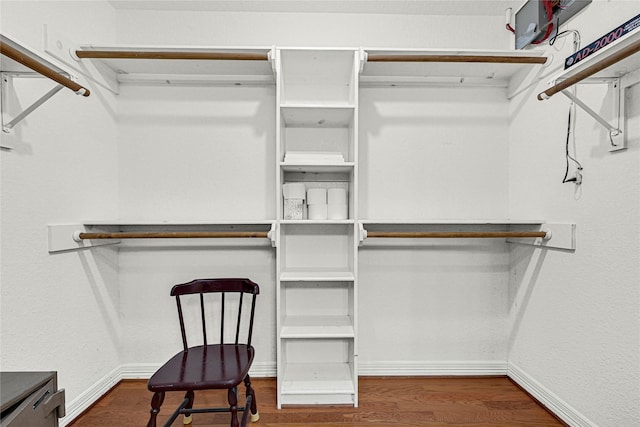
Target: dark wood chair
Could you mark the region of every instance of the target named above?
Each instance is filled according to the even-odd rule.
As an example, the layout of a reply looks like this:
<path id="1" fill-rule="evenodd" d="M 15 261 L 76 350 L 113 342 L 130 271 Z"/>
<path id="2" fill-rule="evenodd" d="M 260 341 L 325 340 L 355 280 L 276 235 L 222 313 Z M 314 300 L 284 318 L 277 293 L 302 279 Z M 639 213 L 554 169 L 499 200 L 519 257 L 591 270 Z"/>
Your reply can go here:
<path id="1" fill-rule="evenodd" d="M 248 373 L 254 358 L 254 348 L 251 343 L 256 297 L 259 293 L 259 286 L 249 279 L 225 278 L 223 279 L 202 279 L 176 285 L 172 289 L 170 295 L 175 296 L 183 344 L 183 349 L 162 366 L 148 381 L 148 390 L 154 393 L 151 403 L 151 414 L 147 427 L 155 427 L 157 415 L 163 402 L 166 392 L 176 391 L 185 392 L 185 398 L 164 425 L 169 427 L 180 414 L 184 415 L 183 424 L 191 424 L 192 413 L 231 412 L 231 427 L 245 426 L 250 412 L 252 422 L 257 421 L 259 417 L 255 396 Z M 194 408 L 194 392 L 200 390 L 227 389 L 229 407 L 221 408 Z M 184 307 L 198 309 L 201 320 L 197 334 L 203 336 L 203 344 L 189 347 L 186 337 L 194 335 L 194 329 L 185 327 Z M 218 344 L 209 344 L 207 338 L 207 325 L 211 325 L 213 317 L 217 319 L 220 335 Z M 238 408 L 238 385 L 243 382 L 246 390 L 246 402 L 244 407 Z M 246 293 L 250 295 L 251 304 L 249 313 L 242 311 Z M 205 306 L 218 312 L 218 316 L 207 316 Z M 235 335 L 235 341 L 225 342 L 225 332 L 229 335 Z M 238 421 L 237 411 L 243 412 L 240 425 Z M 241 338 L 241 324 L 243 324 L 243 335 L 246 331 L 246 337 Z M 225 317 L 231 318 L 232 322 L 225 323 Z"/>

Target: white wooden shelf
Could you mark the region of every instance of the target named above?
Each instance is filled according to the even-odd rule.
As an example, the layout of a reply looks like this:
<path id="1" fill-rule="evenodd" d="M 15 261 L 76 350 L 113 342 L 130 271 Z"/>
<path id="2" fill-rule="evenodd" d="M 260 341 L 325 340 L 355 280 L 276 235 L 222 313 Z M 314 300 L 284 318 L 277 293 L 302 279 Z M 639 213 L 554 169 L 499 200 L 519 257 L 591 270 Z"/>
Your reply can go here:
<path id="1" fill-rule="evenodd" d="M 323 163 L 299 163 L 281 162 L 280 165 L 281 169 L 286 172 L 298 172 L 321 173 L 349 173 L 353 172 L 355 166 L 355 162 Z"/>
<path id="2" fill-rule="evenodd" d="M 385 231 L 406 233 L 427 231 L 472 233 L 479 232 L 513 232 L 517 234 L 523 232 L 546 232 L 546 237 L 510 237 L 500 236 L 509 243 L 521 244 L 572 251 L 576 249 L 576 225 L 572 223 L 549 223 L 539 220 L 444 220 L 422 221 L 383 221 L 363 220 L 359 222 L 361 244 L 368 240 L 369 232 Z M 377 244 L 385 245 L 383 241 Z M 461 236 L 455 238 L 466 238 Z"/>
<path id="3" fill-rule="evenodd" d="M 328 102 L 326 103 L 294 103 L 284 104 L 280 105 L 282 118 L 286 126 L 293 127 L 319 127 L 332 128 L 349 127 L 353 120 L 355 110 L 353 104 Z"/>
<path id="4" fill-rule="evenodd" d="M 279 222 L 283 225 L 304 225 L 308 226 L 313 225 L 345 225 L 352 224 L 355 222 L 353 219 L 335 220 L 318 220 L 304 219 L 302 220 L 283 220 Z"/>
<path id="5" fill-rule="evenodd" d="M 533 219 L 529 220 L 511 219 L 437 219 L 431 220 L 427 219 L 423 220 L 389 220 L 367 219 L 363 219 L 358 221 L 363 224 L 380 225 L 537 225 L 542 224 L 546 221 Z"/>
<path id="6" fill-rule="evenodd" d="M 111 71 L 119 83 L 149 83 L 204 84 L 211 83 L 237 85 L 243 84 L 266 85 L 276 84 L 270 59 L 271 48 L 238 48 L 163 46 L 82 46 L 74 53 L 83 61 L 95 61 Z"/>
<path id="7" fill-rule="evenodd" d="M 296 269 L 285 269 L 280 275 L 280 282 L 307 281 L 322 281 L 326 282 L 331 281 L 354 281 L 355 279 L 354 272 L 343 270 L 344 271 L 328 269 L 323 270 L 317 269 L 306 269 L 298 268 Z"/>
<path id="8" fill-rule="evenodd" d="M 218 221 L 204 220 L 182 220 L 178 221 L 174 220 L 150 219 L 149 220 L 139 219 L 115 219 L 113 220 L 104 219 L 100 220 L 86 220 L 82 223 L 87 226 L 175 226 L 179 227 L 186 226 L 214 226 L 218 225 L 225 226 L 231 226 L 236 225 L 241 226 L 254 225 L 258 226 L 269 225 L 275 222 L 275 220 L 222 220 Z"/>
<path id="9" fill-rule="evenodd" d="M 218 235 L 222 232 L 227 234 L 231 232 L 250 232 L 255 235 L 255 232 L 266 235 L 268 239 L 245 239 L 244 245 L 269 244 L 273 247 L 274 242 L 272 238 L 275 220 L 245 221 L 175 221 L 153 220 L 131 220 L 120 219 L 116 220 L 88 220 L 81 224 L 76 223 L 66 224 L 48 224 L 48 252 L 56 252 L 89 248 L 95 246 L 116 244 L 122 242 L 117 238 L 104 238 L 96 239 L 92 238 L 78 239 L 81 233 L 120 233 L 124 232 L 147 233 L 167 233 L 212 232 Z M 191 238 L 193 246 L 197 244 Z M 137 243 L 142 241 L 136 238 Z M 195 239 L 199 240 L 209 240 L 207 239 Z"/>
<path id="10" fill-rule="evenodd" d="M 329 315 L 317 316 L 311 316 L 298 315 L 294 316 L 285 316 L 280 333 L 280 337 L 284 339 L 301 338 L 354 338 L 355 334 L 353 324 L 353 319 L 348 316 L 333 316 Z"/>
<path id="11" fill-rule="evenodd" d="M 462 84 L 497 87 L 507 87 L 514 76 L 533 67 L 543 65 L 547 59 L 542 52 L 508 51 L 448 50 L 423 50 L 407 49 L 387 50 L 365 49 L 367 59 L 364 64 L 360 79 L 360 86 L 391 86 L 433 84 L 458 85 Z"/>
<path id="12" fill-rule="evenodd" d="M 327 395 L 353 394 L 355 391 L 353 376 L 350 365 L 346 363 L 289 363 L 285 370 L 281 393 L 283 397 L 287 395 L 312 395 L 329 394 Z M 284 400 L 283 403 L 296 403 Z"/>
<path id="13" fill-rule="evenodd" d="M 16 39 L 4 34 L 0 34 L 0 42 L 5 45 L 11 47 L 16 50 L 22 55 L 29 58 L 52 71 L 65 76 L 69 76 L 69 72 L 59 65 Z M 0 71 L 8 73 L 35 73 L 35 71 L 25 65 L 14 60 L 8 56 L 3 54 Z"/>

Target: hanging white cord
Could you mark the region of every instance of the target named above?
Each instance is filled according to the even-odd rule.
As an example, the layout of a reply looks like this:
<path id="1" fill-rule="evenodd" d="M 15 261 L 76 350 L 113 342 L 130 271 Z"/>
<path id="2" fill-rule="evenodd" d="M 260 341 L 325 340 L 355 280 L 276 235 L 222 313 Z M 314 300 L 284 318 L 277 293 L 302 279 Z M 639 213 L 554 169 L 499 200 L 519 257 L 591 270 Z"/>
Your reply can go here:
<path id="1" fill-rule="evenodd" d="M 583 168 L 581 164 L 577 159 L 576 139 L 576 135 L 575 131 L 576 127 L 576 104 L 572 100 L 570 107 L 570 113 L 572 117 L 571 136 L 572 148 L 573 156 L 570 154 L 568 154 L 569 159 L 576 163 L 578 172 L 579 174 Z M 576 30 L 568 30 L 573 34 L 574 38 L 573 42 L 574 52 L 580 51 L 581 46 L 580 33 Z M 575 98 L 577 95 L 577 85 L 573 85 L 572 92 Z M 575 181 L 579 185 L 581 182 L 581 176 L 579 181 Z"/>
<path id="2" fill-rule="evenodd" d="M 570 105 L 569 111 L 567 132 L 566 145 L 566 168 L 563 183 L 572 182 L 579 186 L 582 182 L 582 172 L 583 168 L 581 164 L 577 159 L 576 151 L 576 104 L 572 101 Z M 549 43 L 552 47 L 557 38 L 572 34 L 573 36 L 573 51 L 576 52 L 581 48 L 581 44 L 580 33 L 576 30 L 566 30 L 557 34 L 550 39 Z M 569 160 L 575 163 L 576 167 L 575 177 L 571 178 L 568 178 L 569 168 Z M 570 89 L 575 99 L 577 93 L 577 85 L 575 85 Z"/>

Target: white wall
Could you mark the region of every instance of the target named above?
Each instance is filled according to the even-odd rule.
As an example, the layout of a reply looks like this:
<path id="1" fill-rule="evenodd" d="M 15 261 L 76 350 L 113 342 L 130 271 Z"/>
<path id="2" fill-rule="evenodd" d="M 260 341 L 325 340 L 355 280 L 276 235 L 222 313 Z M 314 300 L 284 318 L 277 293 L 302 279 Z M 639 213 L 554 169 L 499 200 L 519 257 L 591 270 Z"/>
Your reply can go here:
<path id="1" fill-rule="evenodd" d="M 119 156 L 120 210 L 122 218 L 152 221 L 257 221 L 275 218 L 275 87 L 139 87 L 122 85 L 119 97 Z M 174 301 L 168 295 L 174 284 L 207 277 L 249 277 L 261 286 L 256 315 L 255 336 L 256 358 L 253 370 L 273 374 L 275 367 L 275 251 L 267 239 L 234 240 L 219 242 L 128 243 L 119 252 L 121 307 L 123 330 L 123 364 L 147 364 L 147 372 L 173 355 L 181 346 Z"/>
<path id="2" fill-rule="evenodd" d="M 508 169 L 507 164 L 508 105 L 504 89 L 409 88 L 362 88 L 360 99 L 359 178 L 360 218 L 383 221 L 441 219 L 475 220 L 507 218 Z M 361 324 L 359 358 L 362 371 L 373 374 L 383 366 L 394 366 L 398 372 L 427 372 L 434 367 L 449 364 L 463 370 L 481 366 L 485 369 L 503 370 L 506 359 L 507 284 L 508 248 L 504 242 L 478 241 L 434 241 L 382 242 L 373 240 L 365 243 L 359 251 L 360 318 Z"/>
<path id="3" fill-rule="evenodd" d="M 389 87 L 383 88 L 360 88 L 360 131 L 359 142 L 360 204 L 359 215 L 361 219 L 386 220 L 463 219 L 499 219 L 507 217 L 508 172 L 508 103 L 504 89 L 450 89 L 444 88 Z"/>
<path id="4" fill-rule="evenodd" d="M 625 426 L 640 425 L 640 321 L 640 127 L 640 91 L 637 85 L 633 90 L 630 105 L 629 149 L 611 154 L 607 150 L 609 142 L 605 130 L 590 117 L 580 111 L 577 120 L 576 144 L 578 160 L 583 164 L 584 183 L 577 193 L 573 184 L 561 184 L 565 169 L 564 154 L 569 100 L 560 94 L 545 102 L 535 101 L 534 96 L 545 87 L 543 83 L 514 100 L 509 147 L 510 186 L 509 201 L 512 216 L 527 215 L 539 216 L 551 221 L 577 223 L 577 248 L 575 252 L 533 250 L 525 247 L 514 248 L 511 259 L 510 312 L 511 321 L 509 362 L 582 415 L 578 425 Z M 584 46 L 617 25 L 638 14 L 640 10 L 636 1 L 593 2 L 570 26 L 580 31 Z M 591 107 L 608 117 L 606 89 L 580 85 L 577 92 Z M 555 57 L 559 64 L 567 55 L 570 41 L 559 40 Z"/>
<path id="5" fill-rule="evenodd" d="M 124 10 L 118 12 L 118 41 L 123 44 L 234 46 L 272 46 L 349 47 L 466 48 L 504 48 L 509 44 L 504 29 L 504 16 L 469 16 L 381 14 L 249 12 L 181 11 L 172 10 L 156 11 Z"/>
<path id="6" fill-rule="evenodd" d="M 84 98 L 64 89 L 17 125 L 12 135 L 2 133 L 2 138 L 14 145 L 14 150 L 1 150 L 1 222 L 2 240 L 1 301 L 1 370 L 58 370 L 59 385 L 66 389 L 67 403 L 72 402 L 120 364 L 121 329 L 118 315 L 119 297 L 117 252 L 109 248 L 86 251 L 49 254 L 47 248 L 47 224 L 81 222 L 88 218 L 117 216 L 117 131 L 115 117 L 116 104 L 113 96 L 80 79 L 93 90 L 90 97 Z M 44 24 L 64 32 L 73 40 L 110 42 L 115 39 L 115 13 L 106 2 L 55 2 L 1 1 L 1 31 L 40 51 L 44 51 Z M 44 79 L 17 79 L 7 95 L 11 106 L 24 108 L 55 85 Z"/>
<path id="7" fill-rule="evenodd" d="M 219 221 L 265 220 L 275 217 L 274 177 L 275 153 L 275 87 L 147 87 L 122 85 L 119 97 L 119 146 L 120 215 L 128 219 L 145 219 Z"/>

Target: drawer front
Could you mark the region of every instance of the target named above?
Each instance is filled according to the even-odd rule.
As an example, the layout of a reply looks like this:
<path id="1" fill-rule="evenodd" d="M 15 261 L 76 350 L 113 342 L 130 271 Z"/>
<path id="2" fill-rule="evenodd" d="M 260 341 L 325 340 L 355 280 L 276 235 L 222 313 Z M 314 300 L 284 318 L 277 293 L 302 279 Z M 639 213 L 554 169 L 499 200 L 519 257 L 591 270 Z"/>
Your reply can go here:
<path id="1" fill-rule="evenodd" d="M 21 403 L 9 414 L 0 421 L 0 427 L 58 427 L 58 415 L 64 415 L 64 390 L 55 391 L 53 379 L 41 388 L 34 392 Z"/>

